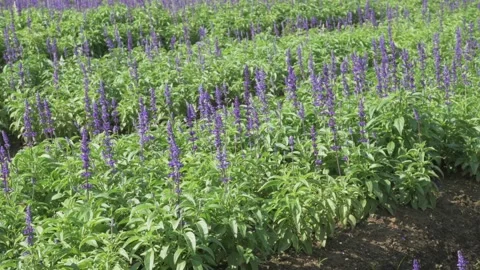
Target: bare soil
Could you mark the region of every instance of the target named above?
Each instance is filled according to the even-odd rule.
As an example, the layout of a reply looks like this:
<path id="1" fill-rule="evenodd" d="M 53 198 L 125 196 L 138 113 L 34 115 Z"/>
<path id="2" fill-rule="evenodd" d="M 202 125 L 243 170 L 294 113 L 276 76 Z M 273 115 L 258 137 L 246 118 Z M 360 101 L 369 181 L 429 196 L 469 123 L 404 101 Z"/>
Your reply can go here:
<path id="1" fill-rule="evenodd" d="M 325 248 L 315 247 L 312 255 L 286 253 L 272 259 L 261 267 L 262 270 L 279 269 L 373 269 L 389 270 L 394 269 L 412 269 L 412 261 L 415 257 L 421 262 L 421 269 L 457 269 L 457 250 L 462 250 L 465 257 L 469 260 L 471 269 L 480 269 L 480 214 L 480 184 L 470 180 L 457 180 L 447 179 L 440 183 L 440 192 L 436 208 L 423 211 L 405 207 L 398 208 L 393 216 L 386 212 L 380 212 L 370 216 L 358 224 L 354 229 L 341 231 L 328 241 Z"/>

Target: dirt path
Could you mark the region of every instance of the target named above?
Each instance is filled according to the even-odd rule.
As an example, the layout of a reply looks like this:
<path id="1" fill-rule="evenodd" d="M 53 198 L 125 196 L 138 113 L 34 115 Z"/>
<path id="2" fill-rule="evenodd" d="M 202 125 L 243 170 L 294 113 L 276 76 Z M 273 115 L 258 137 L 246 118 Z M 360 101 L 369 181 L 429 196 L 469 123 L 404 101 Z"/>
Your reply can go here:
<path id="1" fill-rule="evenodd" d="M 385 212 L 374 215 L 363 221 L 353 230 L 340 232 L 327 243 L 326 249 L 316 248 L 311 256 L 296 254 L 286 254 L 274 258 L 261 269 L 369 269 L 412 269 L 411 264 L 413 258 L 420 259 L 422 269 L 456 269 L 456 251 L 461 249 L 466 257 L 470 262 L 471 269 L 480 269 L 480 213 L 480 184 L 469 180 L 444 180 L 440 186 L 440 195 L 435 209 L 423 211 L 404 207 L 397 210 L 394 217 Z M 477 261 L 477 267 L 473 267 Z"/>

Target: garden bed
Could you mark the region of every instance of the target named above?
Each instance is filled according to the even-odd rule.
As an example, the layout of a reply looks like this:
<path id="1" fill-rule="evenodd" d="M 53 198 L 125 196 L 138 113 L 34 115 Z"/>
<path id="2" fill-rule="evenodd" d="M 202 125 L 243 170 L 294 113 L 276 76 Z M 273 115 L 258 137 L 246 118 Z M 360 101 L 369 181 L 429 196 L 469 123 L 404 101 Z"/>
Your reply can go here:
<path id="1" fill-rule="evenodd" d="M 457 251 L 461 250 L 475 269 L 480 269 L 478 263 L 480 251 L 480 189 L 477 183 L 458 177 L 442 181 L 440 185 L 440 194 L 436 208 L 423 211 L 405 207 L 397 209 L 394 216 L 386 212 L 380 212 L 369 217 L 352 230 L 347 230 L 340 232 L 328 242 L 326 248 L 315 247 L 312 255 L 286 254 L 271 259 L 261 269 L 318 269 L 319 265 L 321 269 L 411 269 L 413 257 L 419 259 L 423 269 L 456 269 L 457 259 Z"/>

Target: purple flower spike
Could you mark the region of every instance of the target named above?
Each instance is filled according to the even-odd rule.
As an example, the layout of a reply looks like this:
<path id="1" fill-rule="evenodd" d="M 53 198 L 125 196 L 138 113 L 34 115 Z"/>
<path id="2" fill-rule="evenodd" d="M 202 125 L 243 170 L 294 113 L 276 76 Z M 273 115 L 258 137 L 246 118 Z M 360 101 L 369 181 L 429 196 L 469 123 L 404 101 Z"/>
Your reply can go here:
<path id="1" fill-rule="evenodd" d="M 217 168 L 221 171 L 222 177 L 222 182 L 224 183 L 228 182 L 228 179 L 226 175 L 226 171 L 228 167 L 229 163 L 227 160 L 227 156 L 225 147 L 222 142 L 221 136 L 223 132 L 223 121 L 220 113 L 217 113 L 215 117 L 215 130 L 214 128 L 215 140 L 216 156 L 218 163 Z"/>
<path id="2" fill-rule="evenodd" d="M 26 227 L 23 232 L 24 235 L 27 236 L 27 244 L 30 246 L 32 246 L 34 242 L 33 240 L 33 236 L 34 230 L 32 226 L 32 222 L 31 211 L 30 206 L 27 206 L 26 209 Z"/>
<path id="3" fill-rule="evenodd" d="M 246 64 L 243 71 L 244 79 L 244 100 L 246 105 L 249 106 L 250 102 L 250 83 L 251 85 L 250 77 L 250 73 L 249 68 Z"/>
<path id="4" fill-rule="evenodd" d="M 468 262 L 464 257 L 462 253 L 463 252 L 459 250 L 457 253 L 458 257 L 458 262 L 457 264 L 458 270 L 467 270 L 468 264 Z"/>
<path id="5" fill-rule="evenodd" d="M 297 79 L 294 70 L 292 66 L 288 66 L 287 68 L 288 70 L 288 74 L 285 80 L 286 90 L 288 97 L 293 103 L 295 107 L 298 107 L 297 95 L 296 90 L 297 92 Z"/>
<path id="6" fill-rule="evenodd" d="M 24 131 L 23 135 L 29 147 L 33 146 L 36 134 L 33 130 L 31 119 L 31 109 L 29 104 L 27 100 L 25 100 L 25 104 L 24 121 Z"/>
<path id="7" fill-rule="evenodd" d="M 43 106 L 45 113 L 46 122 L 46 126 L 44 131 L 45 133 L 51 135 L 49 136 L 54 136 L 55 132 L 54 122 L 52 116 L 49 103 L 47 99 L 44 99 L 43 104 L 44 102 Z"/>
<path id="8" fill-rule="evenodd" d="M 261 69 L 256 69 L 255 73 L 256 91 L 257 96 L 260 100 L 262 104 L 262 113 L 267 115 L 268 111 L 268 103 L 266 95 L 266 76 L 265 72 Z"/>
<path id="9" fill-rule="evenodd" d="M 46 126 L 46 118 L 44 109 L 44 105 L 40 96 L 38 92 L 36 94 L 36 104 L 39 118 L 41 126 L 44 130 L 45 132 Z M 45 134 L 48 138 L 48 134 L 46 133 Z"/>
<path id="10" fill-rule="evenodd" d="M 140 138 L 140 140 L 141 152 L 140 157 L 143 162 L 144 157 L 143 155 L 143 151 L 145 143 L 146 143 L 152 139 L 152 137 L 148 136 L 147 135 L 148 128 L 149 128 L 148 115 L 147 109 L 144 103 L 144 101 L 142 97 L 140 97 L 139 100 L 139 105 L 140 109 L 138 115 L 138 127 L 137 127 Z"/>
<path id="11" fill-rule="evenodd" d="M 150 88 L 150 106 L 151 118 L 154 122 L 157 118 L 157 116 L 158 110 L 156 104 L 156 92 L 154 88 Z"/>
<path id="12" fill-rule="evenodd" d="M 302 102 L 299 102 L 298 115 L 302 121 L 305 121 L 305 111 L 304 106 Z"/>
<path id="13" fill-rule="evenodd" d="M 183 166 L 182 162 L 180 160 L 180 150 L 177 144 L 176 143 L 174 133 L 173 134 L 172 122 L 169 120 L 167 124 L 167 128 L 169 148 L 170 155 L 169 156 L 169 165 L 171 169 L 170 177 L 174 181 L 175 185 L 175 192 L 178 194 L 182 193 L 181 192 L 180 185 L 181 179 L 181 175 L 180 170 Z"/>
<path id="14" fill-rule="evenodd" d="M 416 270 L 420 270 L 420 264 L 418 260 L 416 259 L 414 259 L 413 262 L 413 268 L 411 269 Z"/>
<path id="15" fill-rule="evenodd" d="M 313 152 L 315 160 L 315 165 L 317 166 L 321 165 L 321 160 L 318 158 L 319 156 L 317 141 L 317 133 L 315 127 L 316 126 L 312 126 L 310 132 L 312 143 Z"/>
<path id="16" fill-rule="evenodd" d="M 295 151 L 294 150 L 294 145 L 295 143 L 294 138 L 293 136 L 289 136 L 288 139 L 288 143 L 290 147 L 291 152 Z"/>
<path id="17" fill-rule="evenodd" d="M 186 120 L 189 131 L 190 136 L 189 141 L 192 142 L 192 150 L 194 153 L 197 149 L 197 145 L 195 143 L 196 139 L 197 141 L 196 133 L 194 129 L 194 122 L 196 118 L 196 113 L 194 108 L 192 104 L 187 104 L 187 116 Z"/>
<path id="18" fill-rule="evenodd" d="M 0 146 L 0 163 L 2 171 L 2 177 L 4 188 L 3 188 L 5 193 L 6 193 L 10 192 L 11 188 L 10 190 L 8 183 L 8 178 L 10 173 L 9 168 L 9 158 L 6 153 L 5 148 L 2 146 Z"/>
<path id="19" fill-rule="evenodd" d="M 119 122 L 120 124 L 119 118 L 118 105 L 115 99 L 113 97 L 111 101 L 112 113 L 111 111 L 111 116 L 113 119 L 114 124 L 113 129 L 113 133 L 118 134 L 118 133 L 120 130 Z"/>
<path id="20" fill-rule="evenodd" d="M 99 106 L 98 102 L 93 101 L 92 104 L 92 118 L 93 124 L 92 122 L 93 130 L 93 134 L 96 135 L 100 134 L 102 132 L 103 128 L 101 118 L 101 114 L 99 110 Z"/>
<path id="21" fill-rule="evenodd" d="M 235 118 L 235 124 L 237 128 L 237 136 L 240 136 L 242 133 L 241 117 L 241 113 L 240 102 L 238 97 L 235 97 L 234 104 L 234 109 L 233 113 Z"/>
<path id="22" fill-rule="evenodd" d="M 105 149 L 102 152 L 104 158 L 108 166 L 112 168 L 112 169 L 115 168 L 115 161 L 113 155 L 114 155 L 113 150 L 113 144 L 111 140 L 110 135 L 107 133 L 105 133 L 104 144 Z"/>
<path id="23" fill-rule="evenodd" d="M 7 133 L 3 130 L 0 132 L 2 133 L 2 137 L 4 146 L 7 151 L 10 150 L 10 146 L 11 146 L 9 142 L 9 139 Z"/>
<path id="24" fill-rule="evenodd" d="M 342 78 L 343 92 L 345 97 L 348 97 L 350 93 L 349 90 L 349 86 L 346 77 L 346 75 L 348 71 L 348 59 L 349 58 L 345 57 L 344 61 L 341 63 L 340 68 Z"/>
<path id="25" fill-rule="evenodd" d="M 223 105 L 223 94 L 220 88 L 221 87 L 216 86 L 215 90 L 215 94 L 216 108 L 218 110 L 222 109 Z"/>
<path id="26" fill-rule="evenodd" d="M 418 122 L 420 120 L 420 116 L 417 110 L 415 109 L 413 109 L 414 119 Z"/>

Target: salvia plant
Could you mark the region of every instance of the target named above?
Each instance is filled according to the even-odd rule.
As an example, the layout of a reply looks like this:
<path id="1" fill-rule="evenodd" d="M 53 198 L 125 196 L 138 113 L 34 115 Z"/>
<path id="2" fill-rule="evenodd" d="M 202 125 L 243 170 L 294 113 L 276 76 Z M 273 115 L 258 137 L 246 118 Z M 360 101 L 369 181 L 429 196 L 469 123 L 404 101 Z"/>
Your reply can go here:
<path id="1" fill-rule="evenodd" d="M 17 0 L 0 2 L 2 38 L 0 42 L 0 130 L 1 202 L 0 221 L 0 269 L 256 269 L 272 255 L 291 249 L 311 254 L 314 243 L 324 247 L 337 228 L 353 227 L 363 218 L 381 208 L 393 213 L 399 205 L 421 209 L 434 208 L 438 192 L 433 180 L 452 173 L 480 181 L 479 60 L 480 29 L 478 1 L 422 1 L 422 7 L 414 0 L 340 1 L 247 1 L 243 0 L 181 1 L 168 0 L 48 1 Z M 468 268 L 464 255 L 458 251 L 457 269 Z M 413 269 L 420 269 L 421 260 L 413 260 Z"/>

